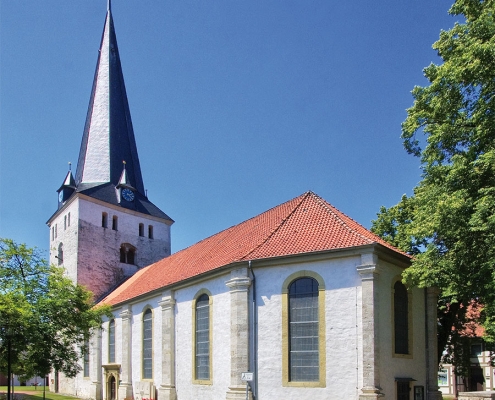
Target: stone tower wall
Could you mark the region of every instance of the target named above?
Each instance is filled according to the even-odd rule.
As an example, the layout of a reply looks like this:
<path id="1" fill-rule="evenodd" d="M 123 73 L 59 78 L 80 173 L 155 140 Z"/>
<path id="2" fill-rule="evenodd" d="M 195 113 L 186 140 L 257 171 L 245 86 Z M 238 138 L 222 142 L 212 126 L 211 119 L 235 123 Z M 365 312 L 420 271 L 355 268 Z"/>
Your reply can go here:
<path id="1" fill-rule="evenodd" d="M 50 258 L 49 260 L 51 265 L 59 266 L 65 268 L 67 275 L 76 283 L 78 279 L 77 266 L 78 229 L 79 209 L 77 201 L 71 201 L 56 215 L 49 225 L 50 233 Z M 63 253 L 63 258 L 59 259 L 59 246 L 62 245 Z"/>
<path id="2" fill-rule="evenodd" d="M 55 217 L 50 226 L 50 235 L 56 226 L 57 235 L 50 242 L 50 262 L 64 267 L 69 277 L 78 283 L 85 286 L 93 292 L 96 300 L 114 288 L 127 277 L 133 274 L 138 270 L 169 255 L 171 250 L 170 235 L 170 227 L 165 221 L 125 209 L 119 209 L 106 206 L 102 203 L 84 199 L 78 196 Z M 135 250 L 134 264 L 120 261 L 120 249 L 123 244 Z M 59 264 L 57 256 L 60 243 L 62 243 L 64 256 L 63 263 Z M 104 212 L 107 216 L 107 227 L 102 227 L 102 216 Z M 70 212 L 70 226 L 64 227 L 64 221 Z M 151 224 L 153 232 L 153 238 L 148 237 L 148 229 Z M 113 229 L 113 217 L 117 217 L 117 227 Z M 143 236 L 140 236 L 139 224 L 143 224 Z"/>

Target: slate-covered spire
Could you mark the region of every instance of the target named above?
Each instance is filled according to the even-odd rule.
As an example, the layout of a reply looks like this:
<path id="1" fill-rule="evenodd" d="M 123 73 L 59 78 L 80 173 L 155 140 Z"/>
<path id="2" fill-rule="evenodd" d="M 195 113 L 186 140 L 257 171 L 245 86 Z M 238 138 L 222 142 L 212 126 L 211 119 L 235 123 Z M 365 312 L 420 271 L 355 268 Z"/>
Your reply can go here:
<path id="1" fill-rule="evenodd" d="M 129 108 L 121 66 L 111 10 L 110 1 L 108 1 L 107 12 L 89 106 L 79 156 L 75 180 L 79 190 L 82 184 L 90 186 L 107 183 L 117 186 L 122 172 L 122 163 L 125 159 L 128 183 L 140 193 L 145 196 L 144 187 L 133 130 Z"/>

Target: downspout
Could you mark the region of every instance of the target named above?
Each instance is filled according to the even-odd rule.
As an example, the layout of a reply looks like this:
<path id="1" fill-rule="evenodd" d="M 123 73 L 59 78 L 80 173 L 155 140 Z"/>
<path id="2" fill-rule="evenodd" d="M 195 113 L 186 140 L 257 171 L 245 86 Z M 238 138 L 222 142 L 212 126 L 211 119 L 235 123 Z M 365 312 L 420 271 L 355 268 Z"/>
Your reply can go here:
<path id="1" fill-rule="evenodd" d="M 258 356 L 257 358 L 258 350 L 258 342 L 257 321 L 258 319 L 256 301 L 256 278 L 254 272 L 252 268 L 252 262 L 248 260 L 248 267 L 251 273 L 252 277 L 252 321 L 251 319 L 252 327 L 252 341 L 251 346 L 253 353 L 253 366 L 252 364 L 254 379 L 251 383 L 251 388 L 254 400 L 258 400 Z"/>

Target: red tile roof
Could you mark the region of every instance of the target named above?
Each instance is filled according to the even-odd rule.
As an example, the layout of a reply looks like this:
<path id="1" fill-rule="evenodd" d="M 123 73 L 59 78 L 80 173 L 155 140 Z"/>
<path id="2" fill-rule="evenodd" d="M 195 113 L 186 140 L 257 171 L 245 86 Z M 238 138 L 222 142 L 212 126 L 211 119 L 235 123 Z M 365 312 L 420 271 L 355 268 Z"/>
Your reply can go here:
<path id="1" fill-rule="evenodd" d="M 147 267 L 139 271 L 100 302 L 107 304 L 114 305 L 147 293 L 211 271 L 235 262 L 261 259 L 330 250 L 342 249 L 378 243 L 399 253 L 404 254 L 371 232 L 312 192 L 308 192 L 243 222 L 218 233 Z"/>

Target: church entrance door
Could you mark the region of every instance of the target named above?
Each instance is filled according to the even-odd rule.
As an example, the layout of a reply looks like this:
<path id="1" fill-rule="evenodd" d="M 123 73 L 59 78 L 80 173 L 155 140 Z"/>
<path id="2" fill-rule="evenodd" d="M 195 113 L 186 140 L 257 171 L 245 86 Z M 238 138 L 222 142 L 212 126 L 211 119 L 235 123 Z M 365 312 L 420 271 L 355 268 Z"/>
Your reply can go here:
<path id="1" fill-rule="evenodd" d="M 109 397 L 108 395 L 108 400 L 116 400 L 116 381 L 114 376 L 111 376 L 108 382 L 108 391 Z"/>

